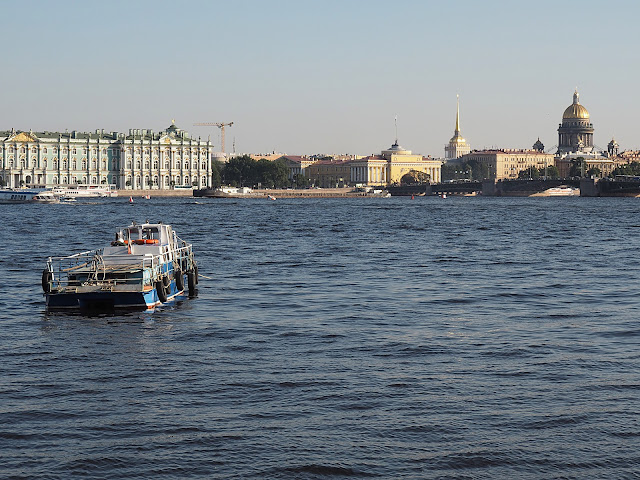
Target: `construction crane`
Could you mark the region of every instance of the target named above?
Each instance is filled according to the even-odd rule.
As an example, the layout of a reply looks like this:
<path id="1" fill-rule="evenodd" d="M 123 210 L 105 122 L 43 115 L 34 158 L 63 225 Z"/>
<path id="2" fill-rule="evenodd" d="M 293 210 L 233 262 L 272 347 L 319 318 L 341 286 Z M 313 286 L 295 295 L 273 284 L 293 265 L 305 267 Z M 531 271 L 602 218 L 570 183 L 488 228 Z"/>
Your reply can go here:
<path id="1" fill-rule="evenodd" d="M 235 123 L 233 122 L 226 123 L 216 122 L 204 122 L 200 123 L 195 123 L 194 126 L 215 126 L 221 129 L 221 146 L 222 152 L 224 155 L 225 151 L 225 127 L 227 126 L 231 126 Z"/>

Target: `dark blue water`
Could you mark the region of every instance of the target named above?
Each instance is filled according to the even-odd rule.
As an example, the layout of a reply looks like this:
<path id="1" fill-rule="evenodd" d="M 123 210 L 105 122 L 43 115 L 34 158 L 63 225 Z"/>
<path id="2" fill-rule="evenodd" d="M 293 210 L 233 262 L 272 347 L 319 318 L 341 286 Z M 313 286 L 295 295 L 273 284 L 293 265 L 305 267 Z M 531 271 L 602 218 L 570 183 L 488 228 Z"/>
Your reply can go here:
<path id="1" fill-rule="evenodd" d="M 115 478 L 318 479 L 365 478 L 396 479 L 613 479 L 640 478 L 640 332 L 638 300 L 640 263 L 640 204 L 637 199 L 503 198 L 280 199 L 275 202 L 157 198 L 128 206 L 125 198 L 91 204 L 0 206 L 2 231 L 0 327 L 0 477 L 32 479 Z M 119 226 L 148 219 L 172 223 L 180 236 L 193 243 L 202 275 L 198 298 L 152 312 L 88 316 L 45 313 L 39 278 L 47 256 L 73 253 L 106 244 Z"/>

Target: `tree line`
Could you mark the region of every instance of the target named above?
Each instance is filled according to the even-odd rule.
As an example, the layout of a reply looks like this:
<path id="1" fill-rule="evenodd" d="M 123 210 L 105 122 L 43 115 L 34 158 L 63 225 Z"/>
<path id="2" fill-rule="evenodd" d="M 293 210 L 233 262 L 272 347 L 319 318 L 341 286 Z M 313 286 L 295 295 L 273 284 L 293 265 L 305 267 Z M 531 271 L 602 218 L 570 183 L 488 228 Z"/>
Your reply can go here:
<path id="1" fill-rule="evenodd" d="M 291 185 L 292 181 L 289 178 L 289 169 L 284 159 L 278 159 L 274 161 L 270 161 L 266 159 L 255 160 L 247 155 L 230 158 L 228 162 L 224 163 L 217 161 L 212 162 L 212 187 L 216 188 L 222 185 L 228 185 L 236 187 L 256 187 L 260 186 L 264 188 L 285 188 Z"/>

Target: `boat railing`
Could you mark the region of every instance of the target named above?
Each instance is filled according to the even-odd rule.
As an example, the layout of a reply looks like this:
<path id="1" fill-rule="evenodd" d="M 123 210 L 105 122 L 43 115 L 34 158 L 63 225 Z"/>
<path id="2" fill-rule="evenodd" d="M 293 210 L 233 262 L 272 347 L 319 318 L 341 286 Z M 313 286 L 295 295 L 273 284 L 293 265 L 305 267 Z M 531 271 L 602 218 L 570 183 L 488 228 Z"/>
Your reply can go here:
<path id="1" fill-rule="evenodd" d="M 57 290 L 66 287 L 79 287 L 85 285 L 112 285 L 119 284 L 140 285 L 141 279 L 144 284 L 153 285 L 169 273 L 166 252 L 155 255 L 133 256 L 127 253 L 121 254 L 109 254 L 107 263 L 103 256 L 103 249 L 98 249 L 61 257 L 48 257 L 47 268 L 52 275 L 51 288 Z M 192 245 L 182 242 L 183 245 L 175 249 L 173 259 L 173 268 L 179 267 L 182 273 L 194 270 L 196 263 L 193 257 Z M 136 256 L 139 261 L 132 261 Z M 134 275 L 140 271 L 141 275 Z"/>

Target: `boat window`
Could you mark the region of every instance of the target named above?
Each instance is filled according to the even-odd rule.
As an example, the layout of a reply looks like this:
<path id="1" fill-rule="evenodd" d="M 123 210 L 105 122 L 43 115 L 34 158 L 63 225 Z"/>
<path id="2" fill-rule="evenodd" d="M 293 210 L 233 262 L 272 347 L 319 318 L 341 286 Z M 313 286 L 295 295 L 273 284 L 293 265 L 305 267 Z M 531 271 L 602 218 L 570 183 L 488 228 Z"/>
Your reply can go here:
<path id="1" fill-rule="evenodd" d="M 159 230 L 157 227 L 147 227 L 142 229 L 142 238 L 145 239 L 160 239 Z"/>

